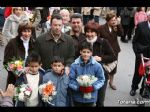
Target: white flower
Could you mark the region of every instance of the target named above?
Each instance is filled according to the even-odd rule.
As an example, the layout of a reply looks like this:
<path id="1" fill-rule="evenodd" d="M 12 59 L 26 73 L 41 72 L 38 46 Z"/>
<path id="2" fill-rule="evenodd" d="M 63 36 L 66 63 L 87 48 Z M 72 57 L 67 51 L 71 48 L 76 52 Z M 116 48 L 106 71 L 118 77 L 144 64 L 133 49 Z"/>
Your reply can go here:
<path id="1" fill-rule="evenodd" d="M 52 97 L 49 97 L 48 100 L 51 101 L 52 99 Z"/>
<path id="2" fill-rule="evenodd" d="M 26 90 L 25 87 L 21 87 L 23 88 L 20 88 L 21 93 L 22 92 Z"/>
<path id="3" fill-rule="evenodd" d="M 24 101 L 24 93 L 22 91 L 20 94 L 19 92 L 18 98 L 20 101 Z"/>
<path id="4" fill-rule="evenodd" d="M 25 91 L 25 94 L 28 96 L 30 96 L 31 92 L 29 91 Z"/>
<path id="5" fill-rule="evenodd" d="M 56 95 L 58 93 L 55 91 L 51 93 L 53 94 L 51 95 Z"/>

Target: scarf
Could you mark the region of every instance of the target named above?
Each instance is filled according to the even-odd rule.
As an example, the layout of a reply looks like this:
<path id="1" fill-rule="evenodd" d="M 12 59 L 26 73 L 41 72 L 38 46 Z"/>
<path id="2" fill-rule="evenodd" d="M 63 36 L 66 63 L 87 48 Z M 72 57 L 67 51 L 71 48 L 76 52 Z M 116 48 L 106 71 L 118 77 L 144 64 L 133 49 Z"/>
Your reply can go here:
<path id="1" fill-rule="evenodd" d="M 92 47 L 93 45 L 96 41 L 97 40 L 97 36 L 96 36 L 91 40 L 90 40 L 87 38 L 86 37 L 87 42 L 91 43 Z"/>

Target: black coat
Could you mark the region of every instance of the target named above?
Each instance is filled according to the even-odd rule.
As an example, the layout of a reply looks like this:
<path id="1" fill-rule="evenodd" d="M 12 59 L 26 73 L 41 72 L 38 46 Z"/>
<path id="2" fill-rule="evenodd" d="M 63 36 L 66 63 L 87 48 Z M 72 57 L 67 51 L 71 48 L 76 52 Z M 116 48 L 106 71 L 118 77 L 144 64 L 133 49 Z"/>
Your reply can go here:
<path id="1" fill-rule="evenodd" d="M 146 20 L 145 22 L 139 23 L 137 26 L 137 27 L 135 31 L 135 35 L 133 39 L 133 43 L 132 41 L 133 45 L 133 49 L 136 56 L 137 56 L 141 53 L 144 53 L 142 54 L 146 57 L 150 57 L 150 28 L 148 27 L 148 23 Z"/>
<path id="2" fill-rule="evenodd" d="M 60 39 L 59 38 L 57 42 L 55 42 L 52 35 L 49 30 L 49 32 L 46 33 L 37 38 L 36 42 L 35 43 L 35 51 L 39 54 L 40 54 L 42 61 L 42 67 L 46 70 L 50 68 L 51 63 L 54 56 L 59 56 L 64 59 L 65 65 L 66 66 L 70 66 L 74 61 L 75 51 L 73 39 L 69 35 L 62 33 Z"/>
<path id="3" fill-rule="evenodd" d="M 6 64 L 11 61 L 14 56 L 16 59 L 21 58 L 23 61 L 25 58 L 25 49 L 23 45 L 23 41 L 20 39 L 21 38 L 17 36 L 17 37 L 10 40 L 7 45 L 4 52 L 4 59 L 3 64 Z M 6 86 L 11 83 L 11 84 L 15 84 L 16 79 L 14 74 L 12 72 L 8 71 L 7 83 Z M 31 36 L 29 43 L 29 47 L 28 54 L 29 54 L 33 51 L 34 47 L 34 43 L 35 41 Z"/>

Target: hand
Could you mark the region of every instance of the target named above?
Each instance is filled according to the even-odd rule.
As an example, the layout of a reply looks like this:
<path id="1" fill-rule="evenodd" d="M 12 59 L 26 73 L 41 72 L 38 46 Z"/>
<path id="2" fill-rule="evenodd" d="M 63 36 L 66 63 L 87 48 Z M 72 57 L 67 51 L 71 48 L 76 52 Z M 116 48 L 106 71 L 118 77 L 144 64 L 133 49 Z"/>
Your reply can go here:
<path id="1" fill-rule="evenodd" d="M 65 67 L 65 72 L 68 76 L 70 72 L 70 68 L 69 67 Z"/>
<path id="2" fill-rule="evenodd" d="M 94 90 L 93 86 L 86 87 L 80 86 L 79 89 L 81 92 L 86 93 L 90 93 L 94 91 Z"/>
<path id="3" fill-rule="evenodd" d="M 117 19 L 117 24 L 118 26 L 121 22 L 121 18 L 120 15 Z"/>
<path id="4" fill-rule="evenodd" d="M 102 58 L 98 56 L 94 56 L 95 60 L 98 61 L 102 61 Z"/>
<path id="5" fill-rule="evenodd" d="M 6 91 L 4 93 L 1 89 L 0 91 L 0 95 L 3 97 L 7 97 L 5 96 L 12 97 L 13 97 L 15 93 L 15 86 L 13 84 L 9 84 Z"/>

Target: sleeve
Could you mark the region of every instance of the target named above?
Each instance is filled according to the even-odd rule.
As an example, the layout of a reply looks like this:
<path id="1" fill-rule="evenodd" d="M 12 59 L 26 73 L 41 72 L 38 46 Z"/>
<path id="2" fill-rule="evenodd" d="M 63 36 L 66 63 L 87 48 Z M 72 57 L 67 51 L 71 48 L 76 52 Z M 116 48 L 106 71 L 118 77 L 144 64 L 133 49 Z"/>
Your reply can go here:
<path id="1" fill-rule="evenodd" d="M 11 32 L 11 26 L 12 28 L 11 21 L 8 19 L 10 18 L 7 18 L 4 24 L 3 31 L 2 29 L 2 33 L 5 39 L 6 38 L 13 38 L 15 37 L 11 34 L 10 30 Z"/>
<path id="2" fill-rule="evenodd" d="M 13 107 L 14 105 L 11 97 L 2 97 L 2 99 L 0 105 L 2 107 Z"/>
<path id="3" fill-rule="evenodd" d="M 34 52 L 38 53 L 40 56 L 40 44 L 38 39 L 36 39 L 34 46 Z M 39 38 L 39 37 L 38 36 L 38 38 Z"/>
<path id="4" fill-rule="evenodd" d="M 68 45 L 68 49 L 67 53 L 68 51 L 68 56 L 66 62 L 65 61 L 66 66 L 70 66 L 74 61 L 75 55 L 75 49 L 73 40 L 70 36 L 69 39 L 70 37 Z"/>
<path id="5" fill-rule="evenodd" d="M 75 91 L 78 91 L 79 87 L 79 85 L 76 79 L 76 75 L 77 75 L 75 71 L 76 70 L 74 65 L 71 65 L 70 73 L 69 77 L 70 81 L 69 83 L 69 87 Z"/>
<path id="6" fill-rule="evenodd" d="M 4 52 L 4 60 L 3 64 L 7 64 L 10 60 L 11 58 L 12 60 L 13 56 L 15 56 L 14 50 L 13 46 L 14 46 L 12 41 L 10 40 L 7 45 Z"/>
<path id="7" fill-rule="evenodd" d="M 96 77 L 99 79 L 94 83 L 93 84 L 94 90 L 99 90 L 104 84 L 105 79 L 104 72 L 104 71 L 101 65 L 99 64 L 97 65 L 100 65 L 96 67 L 96 72 L 95 70 L 96 74 Z"/>
<path id="8" fill-rule="evenodd" d="M 124 35 L 124 32 L 121 24 L 120 24 L 118 25 L 117 26 L 117 35 L 121 37 Z"/>
<path id="9" fill-rule="evenodd" d="M 140 46 L 140 40 L 139 40 L 141 36 L 141 30 L 139 25 L 137 25 L 137 28 L 135 30 L 135 34 L 133 38 L 132 45 L 133 43 L 133 50 L 135 54 L 140 54 L 142 52 Z"/>
<path id="10" fill-rule="evenodd" d="M 114 51 L 108 41 L 109 40 L 103 40 L 103 44 L 104 43 L 102 48 L 104 49 L 104 52 L 102 56 L 101 55 L 102 59 L 102 63 L 109 63 L 115 60 L 116 60 L 116 55 L 115 57 Z"/>

